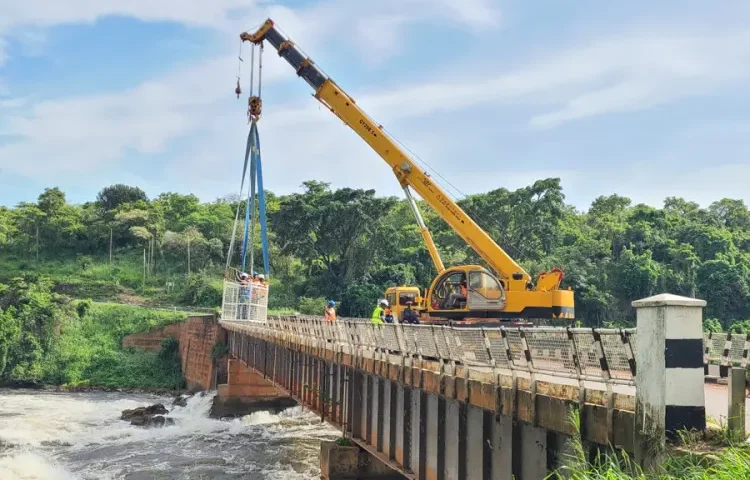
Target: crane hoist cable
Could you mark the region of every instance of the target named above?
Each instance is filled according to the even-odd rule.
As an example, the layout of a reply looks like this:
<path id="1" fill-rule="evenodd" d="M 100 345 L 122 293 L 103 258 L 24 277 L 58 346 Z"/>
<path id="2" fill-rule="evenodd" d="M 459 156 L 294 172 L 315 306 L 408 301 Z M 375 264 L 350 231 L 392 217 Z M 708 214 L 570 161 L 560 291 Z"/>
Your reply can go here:
<path id="1" fill-rule="evenodd" d="M 245 205 L 245 221 L 240 262 L 241 269 L 245 270 L 248 265 L 252 270 L 254 266 L 254 252 L 253 245 L 255 226 L 258 219 L 261 227 L 261 236 L 264 270 L 268 277 L 270 271 L 270 267 L 267 236 L 266 211 L 266 204 L 264 196 L 260 147 L 257 123 L 260 118 L 262 103 L 260 96 L 262 84 L 262 46 L 261 44 L 258 65 L 258 96 L 254 95 L 255 45 L 251 52 L 250 83 L 250 95 L 248 101 L 248 121 L 251 127 L 247 138 L 239 198 L 236 211 L 226 266 L 229 270 L 232 260 L 241 205 L 243 198 L 245 180 L 249 180 L 249 190 Z M 241 92 L 241 81 L 239 73 L 235 93 L 239 96 Z M 259 206 L 257 213 L 255 208 L 256 190 L 256 181 L 258 189 L 257 194 Z M 240 50 L 239 63 L 244 62 Z"/>

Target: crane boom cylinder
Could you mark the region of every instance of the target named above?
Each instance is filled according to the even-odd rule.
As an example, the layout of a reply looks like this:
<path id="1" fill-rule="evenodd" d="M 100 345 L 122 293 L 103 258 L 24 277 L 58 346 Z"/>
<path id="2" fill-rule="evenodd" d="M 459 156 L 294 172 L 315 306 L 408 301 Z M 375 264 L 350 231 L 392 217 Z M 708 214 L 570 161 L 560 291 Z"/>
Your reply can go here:
<path id="1" fill-rule="evenodd" d="M 438 273 L 442 273 L 445 269 L 444 265 L 429 230 L 426 225 L 408 186 L 408 185 L 403 187 L 408 203 L 414 214 L 422 236 L 432 260 L 436 268 Z"/>

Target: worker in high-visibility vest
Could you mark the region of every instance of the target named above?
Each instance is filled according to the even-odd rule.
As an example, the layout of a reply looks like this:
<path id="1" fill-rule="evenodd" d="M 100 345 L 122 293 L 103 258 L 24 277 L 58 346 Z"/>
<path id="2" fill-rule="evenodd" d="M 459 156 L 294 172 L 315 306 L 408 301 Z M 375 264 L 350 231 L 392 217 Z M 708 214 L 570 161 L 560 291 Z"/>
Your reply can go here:
<path id="1" fill-rule="evenodd" d="M 383 324 L 385 316 L 385 310 L 389 305 L 387 299 L 382 299 L 376 307 L 373 312 L 371 318 L 371 323 L 378 325 Z"/>

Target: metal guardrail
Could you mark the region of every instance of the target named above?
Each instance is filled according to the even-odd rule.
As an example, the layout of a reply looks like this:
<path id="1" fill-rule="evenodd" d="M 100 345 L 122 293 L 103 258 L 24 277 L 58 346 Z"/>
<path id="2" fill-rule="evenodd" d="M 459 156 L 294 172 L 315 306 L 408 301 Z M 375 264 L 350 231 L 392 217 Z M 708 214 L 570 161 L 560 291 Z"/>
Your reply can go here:
<path id="1" fill-rule="evenodd" d="M 362 355 L 366 350 L 382 355 L 397 355 L 433 359 L 454 365 L 459 364 L 505 370 L 515 373 L 525 371 L 533 381 L 538 374 L 575 379 L 581 383 L 589 381 L 611 384 L 635 385 L 634 329 L 610 329 L 523 327 L 469 328 L 428 325 L 389 324 L 375 325 L 368 320 L 341 318 L 334 322 L 328 322 L 319 317 L 303 316 L 269 316 L 266 322 L 238 321 L 222 317 L 223 322 L 234 322 L 244 330 L 306 345 L 327 348 L 354 355 Z"/>
<path id="2" fill-rule="evenodd" d="M 713 333 L 709 332 L 704 332 L 703 336 L 704 356 L 704 363 L 725 366 L 739 366 L 744 368 L 748 368 L 748 352 L 750 349 L 750 334 Z"/>

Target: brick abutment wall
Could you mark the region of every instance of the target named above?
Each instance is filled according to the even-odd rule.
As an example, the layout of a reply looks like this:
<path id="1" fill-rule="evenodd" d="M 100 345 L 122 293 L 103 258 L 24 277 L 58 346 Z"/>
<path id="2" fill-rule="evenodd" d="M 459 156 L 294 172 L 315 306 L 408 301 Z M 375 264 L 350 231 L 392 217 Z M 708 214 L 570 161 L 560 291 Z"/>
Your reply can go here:
<path id="1" fill-rule="evenodd" d="M 122 341 L 122 348 L 133 347 L 151 351 L 159 351 L 163 339 L 170 338 L 178 339 L 183 374 L 188 388 L 192 390 L 211 390 L 216 388 L 216 377 L 226 377 L 226 361 L 214 361 L 211 354 L 216 343 L 226 344 L 226 333 L 214 315 L 201 315 L 191 316 L 184 322 L 172 324 L 162 328 L 126 336 Z"/>
<path id="2" fill-rule="evenodd" d="M 123 337 L 122 348 L 133 347 L 151 351 L 159 351 L 163 339 L 170 338 L 178 339 L 183 374 L 188 389 L 199 391 L 217 390 L 219 399 L 233 399 L 226 407 L 217 409 L 216 415 L 234 415 L 256 410 L 261 407 L 269 408 L 273 410 L 294 405 L 286 401 L 278 401 L 289 397 L 275 386 L 237 360 L 224 356 L 214 359 L 213 350 L 216 343 L 226 345 L 227 333 L 213 315 L 190 316 L 185 322 L 172 324 L 165 327 Z"/>
<path id="3" fill-rule="evenodd" d="M 172 338 L 176 340 L 180 340 L 181 331 L 184 323 L 174 323 L 161 328 L 146 332 L 142 332 L 126 336 L 122 339 L 122 347 L 125 348 L 133 347 L 149 351 L 159 351 L 161 347 L 161 342 L 167 338 Z"/>

